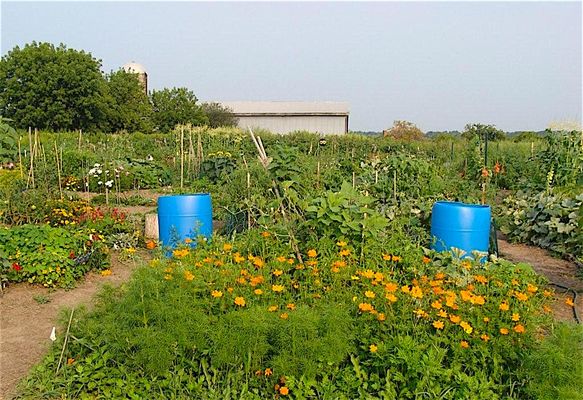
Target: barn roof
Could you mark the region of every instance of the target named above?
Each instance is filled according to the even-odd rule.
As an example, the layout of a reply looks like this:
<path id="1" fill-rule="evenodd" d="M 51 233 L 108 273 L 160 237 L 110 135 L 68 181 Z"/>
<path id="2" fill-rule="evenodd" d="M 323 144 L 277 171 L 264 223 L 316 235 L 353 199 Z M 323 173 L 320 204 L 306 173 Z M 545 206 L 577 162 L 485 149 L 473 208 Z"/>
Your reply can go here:
<path id="1" fill-rule="evenodd" d="M 349 114 L 349 104 L 346 102 L 330 102 L 326 101 L 318 102 L 288 101 L 227 101 L 220 104 L 232 109 L 234 114 L 239 116 L 250 115 L 340 115 L 344 116 Z"/>

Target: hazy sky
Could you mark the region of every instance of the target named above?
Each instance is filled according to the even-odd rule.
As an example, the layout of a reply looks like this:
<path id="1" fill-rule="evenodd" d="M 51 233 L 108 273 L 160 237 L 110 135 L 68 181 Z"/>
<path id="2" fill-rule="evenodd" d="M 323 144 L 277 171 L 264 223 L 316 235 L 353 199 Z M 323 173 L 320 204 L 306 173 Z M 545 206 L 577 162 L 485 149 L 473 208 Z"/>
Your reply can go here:
<path id="1" fill-rule="evenodd" d="M 107 72 L 133 60 L 144 65 L 149 72 L 149 89 L 178 86 L 191 88 L 200 100 L 315 100 L 346 101 L 350 103 L 350 130 L 380 130 L 391 126 L 394 119 L 414 121 L 422 130 L 460 130 L 469 122 L 492 123 L 505 130 L 541 130 L 554 120 L 580 120 L 582 116 L 582 2 L 479 3 L 475 2 L 271 3 L 134 2 L 130 3 L 98 2 L 1 2 L 1 52 L 4 56 L 12 47 L 34 41 L 46 41 L 88 51 L 103 62 L 103 70 Z"/>

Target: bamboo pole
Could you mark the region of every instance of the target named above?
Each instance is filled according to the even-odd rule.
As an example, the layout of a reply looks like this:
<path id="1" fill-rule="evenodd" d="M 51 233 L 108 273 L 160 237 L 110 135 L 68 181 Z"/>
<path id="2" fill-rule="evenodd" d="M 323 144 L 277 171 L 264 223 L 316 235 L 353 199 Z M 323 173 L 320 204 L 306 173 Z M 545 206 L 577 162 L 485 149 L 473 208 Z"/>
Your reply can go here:
<path id="1" fill-rule="evenodd" d="M 82 129 L 79 129 L 78 146 L 78 151 L 81 151 L 82 135 Z"/>
<path id="2" fill-rule="evenodd" d="M 19 162 L 20 176 L 22 180 L 24 176 L 22 161 L 22 159 L 21 144 L 22 136 L 19 136 L 18 145 Z"/>
<path id="3" fill-rule="evenodd" d="M 180 167 L 181 171 L 180 180 L 180 186 L 181 190 L 183 190 L 184 184 L 184 128 L 185 127 L 181 126 L 180 137 Z"/>
<path id="4" fill-rule="evenodd" d="M 59 187 L 60 199 L 63 200 L 63 193 L 61 177 L 61 169 L 59 159 L 59 152 L 58 150 L 56 141 L 54 141 L 55 158 L 56 162 L 58 181 Z"/>
<path id="5" fill-rule="evenodd" d="M 34 151 L 32 136 L 32 129 L 30 126 L 28 131 L 29 139 L 29 152 L 30 164 L 28 177 L 27 182 L 27 188 L 32 185 L 32 188 L 35 188 L 34 167 L 34 154 L 33 149 Z"/>
<path id="6" fill-rule="evenodd" d="M 393 188 L 394 200 L 396 203 L 397 199 L 397 173 L 395 169 L 393 172 Z"/>

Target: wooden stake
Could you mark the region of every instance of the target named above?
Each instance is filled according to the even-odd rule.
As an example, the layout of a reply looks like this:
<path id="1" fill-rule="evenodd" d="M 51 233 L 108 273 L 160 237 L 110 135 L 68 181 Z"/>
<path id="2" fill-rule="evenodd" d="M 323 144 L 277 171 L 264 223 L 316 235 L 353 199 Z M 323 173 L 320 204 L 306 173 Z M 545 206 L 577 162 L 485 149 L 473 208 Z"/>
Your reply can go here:
<path id="1" fill-rule="evenodd" d="M 354 189 L 356 185 L 356 174 L 357 173 L 353 172 L 352 183 Z"/>
<path id="2" fill-rule="evenodd" d="M 320 188 L 320 161 L 318 161 L 317 164 L 317 188 Z"/>
<path id="3" fill-rule="evenodd" d="M 79 130 L 78 147 L 78 151 L 81 151 L 82 135 L 82 131 L 80 128 Z"/>

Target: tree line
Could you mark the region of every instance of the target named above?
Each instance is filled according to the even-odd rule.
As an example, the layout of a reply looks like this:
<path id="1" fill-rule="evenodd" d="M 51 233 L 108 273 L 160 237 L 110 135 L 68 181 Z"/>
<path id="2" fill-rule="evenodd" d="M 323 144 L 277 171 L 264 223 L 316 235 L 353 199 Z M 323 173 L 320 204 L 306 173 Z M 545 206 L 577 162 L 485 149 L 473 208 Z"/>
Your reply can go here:
<path id="1" fill-rule="evenodd" d="M 11 119 L 15 127 L 24 129 L 30 127 L 58 131 L 79 130 L 95 130 L 105 132 L 167 132 L 178 124 L 207 125 L 212 127 L 237 125 L 237 120 L 232 111 L 217 103 L 199 103 L 194 93 L 189 88 L 166 88 L 146 93 L 136 73 L 128 72 L 122 69 L 105 74 L 101 71 L 102 63 L 88 52 L 68 48 L 63 44 L 57 45 L 33 42 L 21 48 L 17 46 L 0 59 L 0 116 Z"/>

